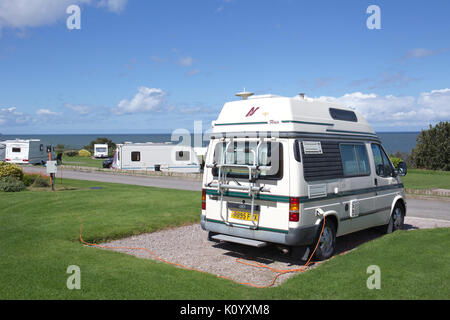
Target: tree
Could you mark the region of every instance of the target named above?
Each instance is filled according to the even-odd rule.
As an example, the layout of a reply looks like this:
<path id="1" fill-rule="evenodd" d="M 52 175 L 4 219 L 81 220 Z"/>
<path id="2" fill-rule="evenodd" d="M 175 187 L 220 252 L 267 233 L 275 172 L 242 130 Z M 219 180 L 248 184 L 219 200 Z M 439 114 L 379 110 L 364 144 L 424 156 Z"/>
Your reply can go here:
<path id="1" fill-rule="evenodd" d="M 109 139 L 105 137 L 100 137 L 95 140 L 91 141 L 89 145 L 83 147 L 87 150 L 90 151 L 93 155 L 94 151 L 94 145 L 97 144 L 108 144 L 108 152 L 111 156 L 113 154 L 116 148 L 116 144 Z"/>
<path id="2" fill-rule="evenodd" d="M 435 170 L 441 170 L 450 171 L 450 123 L 446 120 L 445 122 L 441 122 L 434 127 L 430 126 L 429 130 L 422 130 L 422 131 L 417 138 L 417 143 L 412 152 L 413 157 L 416 163 L 417 167 Z"/>

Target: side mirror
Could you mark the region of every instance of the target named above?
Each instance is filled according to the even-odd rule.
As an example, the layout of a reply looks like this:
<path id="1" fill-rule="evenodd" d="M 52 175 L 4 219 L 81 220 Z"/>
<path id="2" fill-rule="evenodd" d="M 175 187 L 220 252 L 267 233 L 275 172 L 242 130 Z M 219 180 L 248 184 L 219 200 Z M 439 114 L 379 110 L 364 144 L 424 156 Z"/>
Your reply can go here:
<path id="1" fill-rule="evenodd" d="M 401 176 L 405 176 L 407 173 L 407 167 L 405 162 L 399 162 L 398 167 L 398 174 Z"/>

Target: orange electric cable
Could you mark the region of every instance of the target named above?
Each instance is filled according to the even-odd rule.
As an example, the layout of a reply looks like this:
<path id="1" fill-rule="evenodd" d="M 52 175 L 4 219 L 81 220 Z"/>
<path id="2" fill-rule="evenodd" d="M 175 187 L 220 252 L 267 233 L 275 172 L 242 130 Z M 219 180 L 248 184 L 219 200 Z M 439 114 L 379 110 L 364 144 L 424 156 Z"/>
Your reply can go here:
<path id="1" fill-rule="evenodd" d="M 257 288 L 265 288 L 273 286 L 278 278 L 279 277 L 284 274 L 296 272 L 302 272 L 306 271 L 317 249 L 324 230 L 325 222 L 325 217 L 324 215 L 322 224 L 322 228 L 315 247 L 308 260 L 303 266 L 299 268 L 289 269 L 277 269 L 255 262 L 255 264 L 242 261 L 241 257 L 234 260 L 239 263 L 253 267 L 260 268 L 264 268 L 269 270 L 277 274 L 269 284 L 262 286 L 247 282 L 239 282 L 225 276 L 217 275 L 217 277 L 229 280 L 235 282 L 239 284 L 251 286 Z M 158 256 L 153 252 L 147 248 L 139 247 L 115 246 L 100 245 L 87 242 L 83 240 L 82 235 L 82 222 L 80 222 L 80 242 L 88 246 L 91 246 L 108 249 L 120 249 L 137 250 L 141 250 L 145 251 L 151 255 L 156 260 L 188 270 L 193 271 L 204 273 L 209 273 L 204 271 L 203 271 L 189 267 L 173 262 L 168 261 Z"/>

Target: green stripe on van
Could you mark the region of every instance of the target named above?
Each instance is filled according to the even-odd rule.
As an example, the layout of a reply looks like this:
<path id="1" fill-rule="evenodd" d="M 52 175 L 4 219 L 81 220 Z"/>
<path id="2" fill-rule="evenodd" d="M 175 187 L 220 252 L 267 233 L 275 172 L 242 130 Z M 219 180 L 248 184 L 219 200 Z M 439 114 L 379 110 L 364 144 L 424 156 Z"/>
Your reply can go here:
<path id="1" fill-rule="evenodd" d="M 254 199 L 261 200 L 280 202 L 289 202 L 289 197 L 287 196 L 270 195 L 262 194 L 257 194 Z M 247 199 L 251 199 L 251 197 L 246 193 L 229 191 L 225 191 L 223 196 L 240 198 Z M 206 192 L 207 195 L 219 196 L 220 195 L 218 191 L 216 190 L 211 189 L 207 189 Z"/>
<path id="2" fill-rule="evenodd" d="M 300 197 L 300 203 L 305 203 L 326 200 L 330 199 L 350 196 L 364 194 L 374 192 L 396 189 L 405 188 L 401 182 L 400 184 L 381 186 L 347 191 L 341 192 L 337 194 L 331 193 L 327 194 L 327 196 L 318 198 Z M 256 200 L 262 200 L 280 202 L 289 202 L 289 196 L 272 195 L 262 194 L 257 194 L 255 197 Z M 224 191 L 224 196 L 229 197 L 241 198 L 246 199 L 252 199 L 247 193 L 228 191 Z M 211 189 L 206 189 L 206 195 L 219 196 L 219 191 Z"/>

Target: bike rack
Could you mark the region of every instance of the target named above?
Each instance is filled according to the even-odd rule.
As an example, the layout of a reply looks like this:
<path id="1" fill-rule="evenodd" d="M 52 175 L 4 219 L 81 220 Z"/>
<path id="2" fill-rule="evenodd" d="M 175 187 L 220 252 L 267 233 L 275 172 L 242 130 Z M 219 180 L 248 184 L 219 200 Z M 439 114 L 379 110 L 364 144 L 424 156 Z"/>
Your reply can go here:
<path id="1" fill-rule="evenodd" d="M 223 215 L 223 201 L 224 193 L 229 190 L 243 190 L 247 191 L 249 196 L 251 199 L 251 221 L 253 225 L 248 227 L 251 229 L 257 229 L 258 225 L 254 220 L 255 196 L 261 192 L 268 192 L 270 189 L 266 187 L 258 187 L 255 182 L 258 176 L 259 170 L 270 169 L 270 166 L 259 166 L 259 149 L 263 141 L 259 139 L 256 150 L 250 150 L 253 154 L 253 165 L 239 164 L 226 164 L 226 155 L 229 151 L 230 147 L 235 141 L 231 138 L 221 156 L 221 164 L 206 165 L 207 168 L 217 168 L 218 172 L 217 183 L 210 183 L 205 186 L 216 188 L 218 193 L 220 194 L 220 216 L 225 224 L 232 227 L 234 225 L 228 221 L 228 209 L 226 219 Z M 225 169 L 231 169 L 233 168 L 246 168 L 248 171 L 248 178 L 249 182 L 248 186 L 236 185 L 230 185 L 227 176 L 229 172 Z"/>

